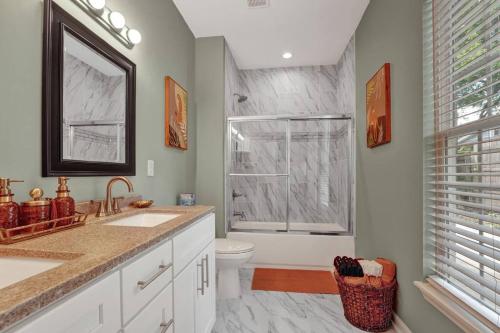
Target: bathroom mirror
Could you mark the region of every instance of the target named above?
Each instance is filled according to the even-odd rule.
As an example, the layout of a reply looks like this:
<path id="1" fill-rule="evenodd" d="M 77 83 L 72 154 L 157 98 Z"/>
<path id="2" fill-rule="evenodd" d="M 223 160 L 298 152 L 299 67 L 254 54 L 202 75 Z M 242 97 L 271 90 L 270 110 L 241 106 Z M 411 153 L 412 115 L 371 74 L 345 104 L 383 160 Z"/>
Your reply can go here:
<path id="1" fill-rule="evenodd" d="M 85 26 L 50 0 L 46 0 L 44 18 L 43 129 L 43 176 L 73 175 L 78 176 L 135 175 L 135 65 Z"/>

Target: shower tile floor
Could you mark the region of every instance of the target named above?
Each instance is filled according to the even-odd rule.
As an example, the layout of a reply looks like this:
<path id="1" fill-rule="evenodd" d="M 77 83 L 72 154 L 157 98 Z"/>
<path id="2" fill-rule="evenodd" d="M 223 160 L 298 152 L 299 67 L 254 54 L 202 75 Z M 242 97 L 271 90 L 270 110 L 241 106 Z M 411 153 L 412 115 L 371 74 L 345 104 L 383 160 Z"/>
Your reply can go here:
<path id="1" fill-rule="evenodd" d="M 279 292 L 251 291 L 251 285 L 253 273 L 253 269 L 241 269 L 240 274 L 242 293 L 241 299 L 227 300 L 217 300 L 217 319 L 213 333 L 338 333 L 361 333 L 365 332 L 350 325 L 344 317 L 339 295 L 306 294 Z"/>

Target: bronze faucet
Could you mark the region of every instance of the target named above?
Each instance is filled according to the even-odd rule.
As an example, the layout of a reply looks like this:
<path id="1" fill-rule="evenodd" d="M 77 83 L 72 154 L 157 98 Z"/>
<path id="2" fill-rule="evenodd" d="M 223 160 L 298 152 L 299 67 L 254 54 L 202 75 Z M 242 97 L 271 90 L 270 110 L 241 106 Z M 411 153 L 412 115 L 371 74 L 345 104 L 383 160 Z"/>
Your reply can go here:
<path id="1" fill-rule="evenodd" d="M 113 202 L 112 193 L 112 187 L 114 183 L 118 181 L 122 181 L 127 184 L 129 193 L 134 191 L 133 186 L 130 180 L 127 178 L 123 176 L 116 176 L 118 177 L 114 177 L 108 182 L 106 192 L 106 199 L 104 203 L 104 212 L 106 216 L 113 215 L 120 212 L 118 204 L 116 200 L 119 198 L 114 198 L 115 204 L 116 207 L 113 207 L 113 205 L 112 200 Z"/>

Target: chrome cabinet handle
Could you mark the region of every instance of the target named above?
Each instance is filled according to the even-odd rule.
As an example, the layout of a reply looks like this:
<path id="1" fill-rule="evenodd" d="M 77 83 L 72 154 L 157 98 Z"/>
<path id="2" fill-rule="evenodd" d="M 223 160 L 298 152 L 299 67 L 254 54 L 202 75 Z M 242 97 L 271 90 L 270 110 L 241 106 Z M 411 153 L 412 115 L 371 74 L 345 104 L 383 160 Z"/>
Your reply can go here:
<path id="1" fill-rule="evenodd" d="M 203 260 L 205 261 L 206 265 L 206 269 L 205 271 L 206 275 L 206 279 L 205 284 L 206 282 L 206 288 L 209 288 L 209 259 L 208 261 L 209 257 L 208 254 L 206 254 Z"/>
<path id="2" fill-rule="evenodd" d="M 137 284 L 142 291 L 144 289 L 149 285 L 161 275 L 165 272 L 170 268 L 172 267 L 172 263 L 171 263 L 167 265 L 160 264 L 162 265 L 157 266 L 159 267 L 159 271 L 152 276 L 149 280 L 145 281 L 138 281 Z"/>
<path id="3" fill-rule="evenodd" d="M 174 321 L 172 318 L 171 320 L 170 320 L 166 323 L 162 323 L 160 324 L 161 332 L 162 333 L 166 333 L 167 331 L 172 325 Z"/>
<path id="4" fill-rule="evenodd" d="M 204 295 L 205 291 L 205 284 L 204 279 L 205 271 L 205 267 L 203 263 L 204 260 L 202 258 L 202 263 L 200 264 L 196 264 L 198 265 L 196 266 L 201 268 L 201 288 L 198 287 L 197 290 L 201 292 L 201 295 Z"/>

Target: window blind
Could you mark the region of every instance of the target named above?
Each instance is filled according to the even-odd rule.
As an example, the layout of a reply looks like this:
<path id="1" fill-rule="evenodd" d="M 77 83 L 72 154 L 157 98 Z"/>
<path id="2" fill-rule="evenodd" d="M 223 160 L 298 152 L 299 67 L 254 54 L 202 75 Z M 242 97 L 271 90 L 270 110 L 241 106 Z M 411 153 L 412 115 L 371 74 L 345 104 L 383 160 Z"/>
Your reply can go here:
<path id="1" fill-rule="evenodd" d="M 425 142 L 425 160 L 426 249 L 428 267 L 435 280 L 454 293 L 460 293 L 459 297 L 487 318 L 500 327 L 500 94 L 500 60 L 499 56 L 500 0 L 429 0 L 430 5 L 426 16 L 430 27 L 427 35 L 432 41 L 429 45 L 432 63 L 429 83 L 432 96 L 430 100 L 432 112 L 423 115 L 428 123 L 432 117 L 433 129 Z M 424 21 L 424 37 L 426 25 Z"/>

